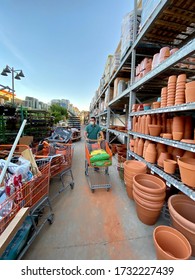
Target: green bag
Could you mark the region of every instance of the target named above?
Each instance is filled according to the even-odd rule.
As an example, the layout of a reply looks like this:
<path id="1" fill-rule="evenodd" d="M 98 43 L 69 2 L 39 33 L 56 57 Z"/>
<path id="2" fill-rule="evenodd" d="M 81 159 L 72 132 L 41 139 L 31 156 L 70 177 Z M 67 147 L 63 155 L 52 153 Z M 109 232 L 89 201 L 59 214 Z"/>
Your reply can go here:
<path id="1" fill-rule="evenodd" d="M 91 157 L 90 160 L 91 163 L 98 161 L 104 160 L 108 160 L 110 157 L 111 156 L 107 153 L 100 153 L 102 154 L 98 154 Z"/>
<path id="2" fill-rule="evenodd" d="M 95 167 L 109 166 L 112 165 L 112 161 L 110 160 L 100 160 L 102 161 L 98 161 L 91 164 Z"/>

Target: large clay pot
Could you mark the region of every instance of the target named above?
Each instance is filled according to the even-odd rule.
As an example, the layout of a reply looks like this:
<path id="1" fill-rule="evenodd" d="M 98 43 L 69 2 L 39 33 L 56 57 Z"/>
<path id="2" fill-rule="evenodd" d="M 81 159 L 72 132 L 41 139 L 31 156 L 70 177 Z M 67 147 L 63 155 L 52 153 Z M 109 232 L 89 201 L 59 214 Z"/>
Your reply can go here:
<path id="1" fill-rule="evenodd" d="M 160 260 L 185 260 L 190 259 L 192 251 L 192 250 L 191 246 L 189 242 L 183 234 L 177 230 L 173 228 L 168 226 L 161 225 L 157 227 L 156 227 L 153 232 L 153 239 L 156 252 L 157 259 Z"/>
<path id="2" fill-rule="evenodd" d="M 190 243 L 192 247 L 192 255 L 195 256 L 195 202 L 191 199 L 185 195 L 181 194 L 177 194 L 170 196 L 168 200 L 168 206 L 171 219 L 173 226 L 183 234 L 184 234 Z"/>
<path id="3" fill-rule="evenodd" d="M 144 192 L 151 194 L 161 194 L 165 192 L 166 190 L 166 186 L 163 180 L 153 175 L 149 174 L 138 174 L 133 177 L 133 183 L 136 187 L 138 189 Z"/>
<path id="4" fill-rule="evenodd" d="M 134 192 L 141 198 L 146 201 L 149 201 L 150 203 L 155 202 L 162 202 L 164 203 L 166 195 L 166 193 L 165 192 L 161 194 L 155 194 L 155 193 L 153 194 L 142 191 L 135 186 L 137 185 L 133 185 L 133 192 Z"/>
<path id="5" fill-rule="evenodd" d="M 192 138 L 193 130 L 192 116 L 185 116 L 185 125 L 183 139 L 190 139 Z"/>
<path id="6" fill-rule="evenodd" d="M 172 131 L 173 132 L 183 132 L 184 134 L 184 130 L 185 120 L 184 116 L 176 116 L 173 118 Z"/>
<path id="7" fill-rule="evenodd" d="M 179 169 L 181 177 L 182 182 L 187 185 L 193 188 L 195 188 L 195 159 L 193 158 L 179 158 L 178 161 Z"/>
<path id="8" fill-rule="evenodd" d="M 135 201 L 136 207 L 136 209 L 137 215 L 140 221 L 147 225 L 154 225 L 157 221 L 160 215 L 161 211 L 161 208 L 160 210 L 156 209 L 153 209 L 145 207 L 137 201 Z"/>
<path id="9" fill-rule="evenodd" d="M 124 169 L 128 171 L 134 172 L 138 174 L 139 173 L 146 173 L 147 169 L 147 167 L 145 163 L 135 160 L 128 160 L 124 162 Z"/>

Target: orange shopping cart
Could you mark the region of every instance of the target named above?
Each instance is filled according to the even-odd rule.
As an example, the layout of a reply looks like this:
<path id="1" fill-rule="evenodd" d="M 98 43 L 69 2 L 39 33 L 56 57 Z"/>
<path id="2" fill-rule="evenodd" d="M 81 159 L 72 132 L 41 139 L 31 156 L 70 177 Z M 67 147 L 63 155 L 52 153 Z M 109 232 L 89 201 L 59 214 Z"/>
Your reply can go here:
<path id="1" fill-rule="evenodd" d="M 111 185 L 109 175 L 109 168 L 112 164 L 112 153 L 106 140 L 90 140 L 86 141 L 85 146 L 85 174 L 87 177 L 90 188 L 93 193 L 96 189 L 105 188 L 108 192 L 111 187 Z M 93 162 L 92 160 L 93 156 L 93 152 L 101 153 L 101 152 L 106 154 L 106 159 L 104 160 L 98 160 Z"/>

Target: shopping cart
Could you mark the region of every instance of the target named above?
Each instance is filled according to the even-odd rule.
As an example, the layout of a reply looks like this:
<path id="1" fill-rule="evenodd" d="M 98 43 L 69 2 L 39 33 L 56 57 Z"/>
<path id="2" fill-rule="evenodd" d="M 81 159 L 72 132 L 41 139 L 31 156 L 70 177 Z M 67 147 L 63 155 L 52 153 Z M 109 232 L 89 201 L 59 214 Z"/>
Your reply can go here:
<path id="1" fill-rule="evenodd" d="M 36 174 L 29 180 L 24 183 L 20 180 L 19 182 L 19 177 L 15 176 L 19 183 L 12 192 L 8 194 L 6 192 L 6 198 L 0 205 L 0 211 L 1 215 L 0 224 L 0 234 L 4 231 L 19 210 L 24 207 L 29 207 L 29 215 L 31 219 L 32 223 L 32 232 L 30 237 L 26 245 L 20 254 L 19 253 L 18 260 L 22 257 L 47 221 L 52 225 L 54 216 L 49 198 L 49 192 L 50 170 L 50 158 L 43 158 L 36 161 L 39 172 L 38 173 L 36 169 Z M 3 148 L 9 149 L 9 145 L 0 145 L 1 152 Z M 14 174 L 10 174 L 6 174 L 6 176 L 10 176 Z M 11 169 L 8 169 L 8 173 L 9 173 Z M 9 188 L 5 190 L 8 192 Z M 31 171 L 34 172 L 32 167 Z M 18 150 L 18 147 L 15 149 Z M 11 167 L 12 169 L 15 167 Z"/>
<path id="2" fill-rule="evenodd" d="M 109 166 L 111 165 L 112 161 L 112 153 L 107 142 L 107 141 L 99 139 L 97 140 L 87 140 L 85 144 L 85 174 L 87 177 L 90 188 L 93 193 L 96 189 L 105 188 L 108 192 L 111 187 L 109 175 Z M 92 158 L 91 152 L 96 150 L 100 150 L 101 149 L 105 150 L 108 155 L 109 155 L 109 159 L 106 161 L 104 161 L 103 165 L 99 166 L 100 165 L 97 166 L 95 162 L 93 164 L 90 159 Z"/>
<path id="3" fill-rule="evenodd" d="M 63 191 L 69 186 L 72 190 L 74 187 L 74 179 L 73 174 L 71 169 L 72 165 L 72 160 L 73 156 L 74 148 L 73 144 L 55 143 L 49 143 L 48 147 L 47 148 L 47 155 L 41 155 L 41 153 L 40 152 L 36 153 L 35 158 L 37 160 L 43 158 L 49 158 L 50 160 L 50 175 L 51 179 L 60 179 L 62 185 L 56 193 L 51 197 L 50 196 L 51 201 L 59 194 Z M 66 181 L 65 179 L 66 176 Z"/>

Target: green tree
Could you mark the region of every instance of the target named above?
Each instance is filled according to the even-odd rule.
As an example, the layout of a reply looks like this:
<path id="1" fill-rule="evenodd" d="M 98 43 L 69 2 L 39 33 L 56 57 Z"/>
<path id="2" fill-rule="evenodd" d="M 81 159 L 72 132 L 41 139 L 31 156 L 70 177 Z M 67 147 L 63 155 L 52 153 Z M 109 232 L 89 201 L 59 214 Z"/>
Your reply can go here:
<path id="1" fill-rule="evenodd" d="M 49 110 L 54 118 L 55 118 L 54 123 L 58 123 L 60 120 L 64 120 L 64 118 L 68 118 L 68 114 L 67 109 L 63 107 L 58 104 L 52 104 L 49 109 Z"/>

